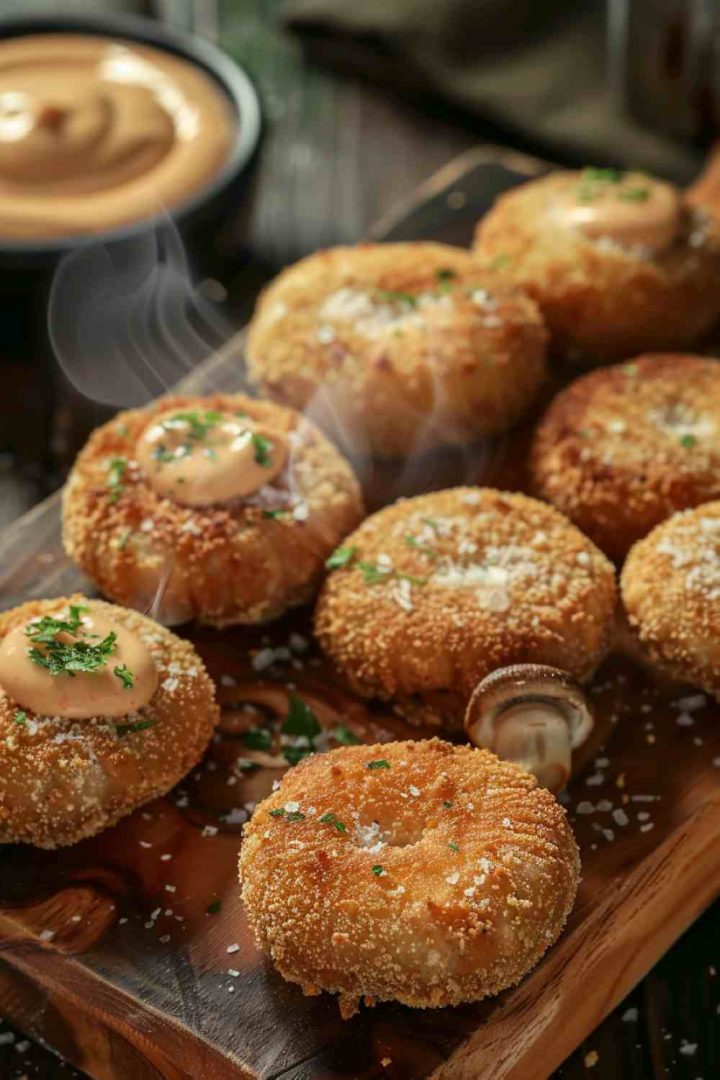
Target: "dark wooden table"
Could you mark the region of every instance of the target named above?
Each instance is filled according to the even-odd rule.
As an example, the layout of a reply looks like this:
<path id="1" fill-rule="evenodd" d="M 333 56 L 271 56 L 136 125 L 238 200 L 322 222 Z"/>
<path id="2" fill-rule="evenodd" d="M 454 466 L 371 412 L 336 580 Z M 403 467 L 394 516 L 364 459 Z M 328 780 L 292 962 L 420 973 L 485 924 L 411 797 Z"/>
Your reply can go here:
<path id="1" fill-rule="evenodd" d="M 358 239 L 411 190 L 455 155 L 497 134 L 439 104 L 429 112 L 389 92 L 319 68 L 306 57 L 297 41 L 278 29 L 276 0 L 220 0 L 219 4 L 194 4 L 189 0 L 171 0 L 158 6 L 187 27 L 200 10 L 207 31 L 221 25 L 223 45 L 247 66 L 259 84 L 268 125 L 249 193 L 225 242 L 234 264 L 235 321 L 243 319 L 259 286 L 281 266 L 321 246 Z M 573 1080 L 584 1075 L 604 1080 L 639 1080 L 669 1076 L 683 1080 L 709 1080 L 720 1075 L 720 957 L 720 905 L 714 905 L 555 1075 Z M 66 1078 L 79 1075 L 42 1048 L 0 1022 L 0 1080 L 17 1077 Z M 33 504 L 52 481 L 52 474 L 32 468 L 20 470 L 12 456 L 0 452 L 0 528 Z M 0 437 L 4 422 L 0 398 Z"/>

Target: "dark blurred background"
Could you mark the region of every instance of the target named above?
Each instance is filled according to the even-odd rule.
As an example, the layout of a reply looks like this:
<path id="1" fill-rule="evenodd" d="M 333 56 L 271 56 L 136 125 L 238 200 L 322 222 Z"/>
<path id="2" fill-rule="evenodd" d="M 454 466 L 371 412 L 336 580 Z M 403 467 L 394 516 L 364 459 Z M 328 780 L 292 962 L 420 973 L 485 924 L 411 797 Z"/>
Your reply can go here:
<path id="1" fill-rule="evenodd" d="M 695 0 L 576 0 L 196 0 L 54 3 L 0 2 L 0 15 L 61 11 L 142 13 L 213 40 L 244 66 L 259 88 L 264 119 L 263 139 L 246 184 L 218 230 L 192 241 L 191 254 L 195 282 L 206 281 L 230 328 L 244 324 L 260 286 L 282 266 L 319 247 L 357 240 L 455 155 L 484 143 L 500 144 L 562 164 L 592 163 L 643 167 L 686 183 L 697 173 L 716 126 L 716 43 L 720 4 Z M 558 1073 L 565 1077 L 710 1079 L 720 1076 L 719 914 L 715 909 L 702 918 Z M 42 304 L 28 309 L 26 323 L 18 323 L 10 307 L 23 306 L 23 282 L 18 276 L 16 293 L 3 296 L 0 320 L 0 529 L 57 486 L 84 432 L 104 417 L 103 409 L 83 399 L 60 379 L 48 352 Z M 77 1074 L 19 1033 L 0 1023 L 0 1080 L 18 1077 L 69 1077 Z"/>

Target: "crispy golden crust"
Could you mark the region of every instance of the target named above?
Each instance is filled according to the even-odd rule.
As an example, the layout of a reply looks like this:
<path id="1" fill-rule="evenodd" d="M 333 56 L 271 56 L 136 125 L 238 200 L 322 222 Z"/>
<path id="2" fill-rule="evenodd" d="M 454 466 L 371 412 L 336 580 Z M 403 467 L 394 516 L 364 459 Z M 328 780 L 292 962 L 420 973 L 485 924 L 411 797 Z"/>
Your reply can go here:
<path id="1" fill-rule="evenodd" d="M 24 708 L 26 718 L 22 725 L 15 720 L 17 705 L 0 690 L 0 843 L 26 842 L 45 849 L 72 844 L 111 825 L 142 804 L 168 791 L 197 763 L 208 744 L 219 715 L 212 683 L 193 646 L 139 613 L 76 595 L 49 601 L 32 601 L 0 615 L 0 640 L 15 627 L 35 616 L 57 612 L 71 603 L 88 603 L 102 614 L 137 634 L 150 650 L 157 665 L 161 682 L 148 705 L 124 718 L 97 717 L 83 721 L 39 716 Z"/>
<path id="2" fill-rule="evenodd" d="M 467 443 L 489 433 L 505 430 L 529 407 L 544 376 L 546 333 L 536 305 L 516 291 L 496 286 L 487 294 L 487 280 L 468 251 L 429 242 L 334 248 L 312 255 L 282 273 L 262 294 L 250 327 L 247 353 L 250 376 L 270 397 L 305 411 L 352 449 L 385 457 L 404 456 L 417 447 Z"/>
<path id="3" fill-rule="evenodd" d="M 670 676 L 695 684 L 720 700 L 720 502 L 716 501 L 679 513 L 660 525 L 631 549 L 621 575 L 622 597 L 630 623 L 651 658 Z"/>
<path id="4" fill-rule="evenodd" d="M 477 226 L 475 251 L 483 267 L 492 270 L 500 282 L 522 286 L 538 302 L 551 332 L 553 350 L 593 361 L 610 361 L 657 349 L 693 349 L 704 339 L 720 318 L 720 233 L 704 210 L 687 208 L 680 238 L 668 249 L 653 257 L 643 257 L 602 240 L 594 241 L 569 228 L 563 228 L 551 211 L 553 202 L 569 187 L 577 186 L 580 172 L 558 172 L 520 186 L 500 197 L 492 210 Z"/>
<path id="5" fill-rule="evenodd" d="M 343 544 L 344 550 L 355 549 L 354 558 L 329 574 L 317 604 L 315 630 L 323 647 L 361 695 L 385 699 L 412 721 L 460 728 L 466 704 L 478 681 L 497 667 L 517 662 L 535 662 L 559 666 L 582 680 L 591 674 L 606 650 L 615 602 L 615 574 L 609 561 L 555 509 L 523 495 L 473 488 L 458 488 L 398 502 L 369 517 Z"/>
<path id="6" fill-rule="evenodd" d="M 195 398 L 174 396 L 159 399 L 146 409 L 125 412 L 95 431 L 78 457 L 65 489 L 63 504 L 63 537 L 66 553 L 112 598 L 121 603 L 156 612 L 165 623 L 178 623 L 193 618 L 215 626 L 266 621 L 309 599 L 316 589 L 325 558 L 342 537 L 363 518 L 360 489 L 348 463 L 313 425 L 286 408 L 237 394 Z M 157 415 L 171 408 L 242 411 L 290 436 L 290 462 L 279 478 L 248 501 L 205 508 L 183 506 L 159 495 L 148 483 L 133 455 L 137 440 Z M 118 497 L 108 488 L 110 462 L 119 458 L 127 461 Z"/>
<path id="7" fill-rule="evenodd" d="M 607 554 L 620 561 L 635 542 L 673 513 L 720 496 L 720 364 L 715 360 L 680 354 L 644 355 L 625 365 L 597 370 L 580 378 L 556 396 L 536 432 L 531 458 L 535 491 L 562 511 Z"/>
<path id="8" fill-rule="evenodd" d="M 577 847 L 563 809 L 530 775 L 488 752 L 435 740 L 346 747 L 311 757 L 287 773 L 276 792 L 259 804 L 245 831 L 240 860 L 242 896 L 256 940 L 286 980 L 300 984 L 308 995 L 324 990 L 339 994 L 342 1015 L 350 1015 L 364 996 L 367 1002 L 396 1000 L 413 1007 L 431 1008 L 478 1000 L 519 982 L 559 936 L 574 902 L 580 869 Z M 367 768 L 372 761 L 386 762 L 388 767 Z"/>

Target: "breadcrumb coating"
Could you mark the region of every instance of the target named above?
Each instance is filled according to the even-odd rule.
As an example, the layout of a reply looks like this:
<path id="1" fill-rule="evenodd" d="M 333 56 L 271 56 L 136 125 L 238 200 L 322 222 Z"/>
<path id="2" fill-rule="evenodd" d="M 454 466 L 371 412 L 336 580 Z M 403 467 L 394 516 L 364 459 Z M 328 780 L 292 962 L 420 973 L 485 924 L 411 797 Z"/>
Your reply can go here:
<path id="1" fill-rule="evenodd" d="M 312 756 L 286 774 L 276 791 L 259 805 L 245 829 L 240 861 L 243 902 L 258 944 L 286 980 L 299 984 L 307 995 L 325 990 L 339 995 L 342 1015 L 351 1016 L 361 1002 L 396 1000 L 411 1007 L 430 1008 L 475 1001 L 514 985 L 533 967 L 561 933 L 575 900 L 580 868 L 578 850 L 563 808 L 528 773 L 488 752 L 435 740 L 345 747 Z"/>
<path id="2" fill-rule="evenodd" d="M 126 411 L 94 432 L 79 455 L 65 488 L 63 502 L 63 539 L 67 554 L 111 599 L 144 610 L 151 610 L 166 624 L 180 623 L 192 618 L 216 626 L 266 621 L 311 598 L 318 586 L 325 557 L 364 514 L 359 487 L 349 464 L 313 425 L 289 409 L 242 395 L 214 395 L 202 398 L 179 396 L 160 398 L 145 409 Z M 290 459 L 282 475 L 247 499 L 203 508 L 186 506 L 156 493 L 134 458 L 136 442 L 157 416 L 173 407 L 180 411 L 199 410 L 240 411 L 289 437 Z"/>
<path id="3" fill-rule="evenodd" d="M 512 663 L 535 662 L 563 668 L 576 678 L 585 680 L 600 662 L 608 644 L 616 597 L 615 573 L 605 556 L 555 509 L 524 495 L 470 487 L 437 492 L 398 502 L 371 516 L 344 541 L 321 593 L 316 610 L 315 629 L 321 645 L 360 695 L 387 700 L 410 721 L 460 729 L 466 705 L 478 681 L 495 669 Z"/>
<path id="4" fill-rule="evenodd" d="M 475 252 L 482 267 L 493 272 L 498 282 L 522 287 L 537 301 L 550 330 L 552 351 L 596 363 L 623 359 L 638 353 L 662 349 L 691 350 L 700 345 L 720 319 L 720 231 L 705 210 L 685 205 L 679 237 L 666 249 L 655 254 L 622 247 L 604 238 L 590 239 L 577 230 L 562 226 L 552 207 L 583 180 L 580 172 L 560 171 L 518 186 L 500 197 L 476 228 Z"/>
<path id="5" fill-rule="evenodd" d="M 269 397 L 303 410 L 352 451 L 390 458 L 441 445 L 462 445 L 511 426 L 529 407 L 545 374 L 546 331 L 536 305 L 523 294 L 487 281 L 469 252 L 446 245 L 430 243 L 396 243 L 334 248 L 314 254 L 285 270 L 261 295 L 249 330 L 247 355 L 250 377 Z"/>
<path id="6" fill-rule="evenodd" d="M 67 845 L 96 834 L 150 800 L 167 792 L 198 762 L 208 744 L 219 715 L 213 684 L 193 646 L 141 614 L 102 601 L 76 596 L 34 601 L 0 614 L 0 638 L 35 617 L 67 610 L 70 604 L 84 604 L 139 636 L 151 653 L 159 671 L 159 686 L 149 704 L 124 718 L 100 716 L 79 720 L 37 715 L 25 708 L 18 723 L 18 706 L 0 689 L 0 843 L 28 843 L 45 849 Z"/>
<path id="7" fill-rule="evenodd" d="M 629 621 L 652 660 L 670 676 L 694 684 L 720 700 L 720 500 L 673 515 L 632 548 L 621 574 L 622 597 Z"/>
<path id="8" fill-rule="evenodd" d="M 600 369 L 579 378 L 556 396 L 536 432 L 531 458 L 535 491 L 563 512 L 610 557 L 622 561 L 631 545 L 676 511 L 686 509 L 720 496 L 720 362 L 692 355 L 666 353 L 641 356 L 624 365 Z"/>

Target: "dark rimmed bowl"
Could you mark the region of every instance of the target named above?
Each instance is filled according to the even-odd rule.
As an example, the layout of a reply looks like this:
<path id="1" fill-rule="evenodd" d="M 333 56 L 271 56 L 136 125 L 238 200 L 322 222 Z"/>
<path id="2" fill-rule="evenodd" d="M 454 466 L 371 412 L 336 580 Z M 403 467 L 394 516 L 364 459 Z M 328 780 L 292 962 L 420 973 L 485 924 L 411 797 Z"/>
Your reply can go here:
<path id="1" fill-rule="evenodd" d="M 71 15 L 40 14 L 0 17 L 0 39 L 42 33 L 84 33 L 145 44 L 177 55 L 201 68 L 219 87 L 229 101 L 237 123 L 235 139 L 229 159 L 217 174 L 196 194 L 166 212 L 178 225 L 182 232 L 201 223 L 206 227 L 217 225 L 234 202 L 259 142 L 261 130 L 261 113 L 259 99 L 253 83 L 241 68 L 228 56 L 209 42 L 151 19 L 129 15 Z M 127 238 L 152 228 L 158 220 L 158 215 L 152 215 L 108 231 L 19 241 L 0 239 L 0 267 L 47 267 L 54 264 L 62 255 L 88 241 L 104 243 Z"/>

